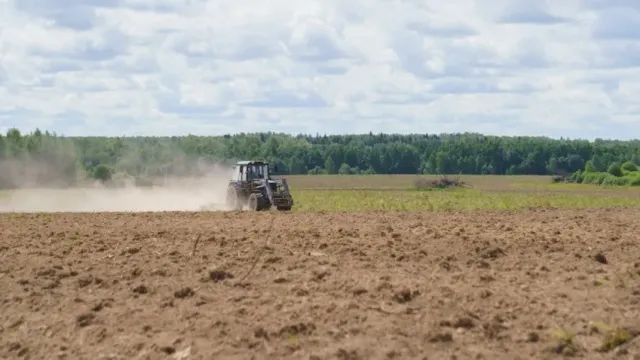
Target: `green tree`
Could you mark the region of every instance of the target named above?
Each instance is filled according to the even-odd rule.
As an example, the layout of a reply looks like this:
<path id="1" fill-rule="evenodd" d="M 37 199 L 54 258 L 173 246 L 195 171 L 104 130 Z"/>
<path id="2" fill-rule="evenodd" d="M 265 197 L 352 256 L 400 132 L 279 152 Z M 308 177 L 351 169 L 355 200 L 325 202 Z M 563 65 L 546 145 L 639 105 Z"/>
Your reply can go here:
<path id="1" fill-rule="evenodd" d="M 93 174 L 93 178 L 102 182 L 106 182 L 112 179 L 113 172 L 111 168 L 108 166 L 104 164 L 99 164 L 94 170 Z"/>
<path id="2" fill-rule="evenodd" d="M 585 164 L 584 172 L 590 173 L 594 173 L 598 171 L 597 170 L 593 164 L 592 160 L 588 160 Z"/>
<path id="3" fill-rule="evenodd" d="M 438 167 L 436 155 L 436 152 L 431 152 L 427 160 L 426 164 L 424 168 L 425 172 L 431 174 L 436 174 L 438 171 Z"/>
<path id="4" fill-rule="evenodd" d="M 448 153 L 443 151 L 439 151 L 436 155 L 437 171 L 440 174 L 449 174 L 453 173 L 452 169 L 453 165 L 450 157 Z"/>
<path id="5" fill-rule="evenodd" d="M 328 174 L 335 174 L 336 172 L 335 164 L 333 158 L 330 156 L 326 158 L 324 165 L 324 167 Z"/>
<path id="6" fill-rule="evenodd" d="M 318 166 L 317 166 L 307 172 L 309 173 L 307 174 L 312 175 L 322 175 L 327 174 L 327 171 L 324 169 Z"/>
<path id="7" fill-rule="evenodd" d="M 593 155 L 592 160 L 592 162 L 597 172 L 601 172 L 606 170 L 607 168 L 606 164 L 603 161 L 601 157 L 597 155 Z"/>
<path id="8" fill-rule="evenodd" d="M 617 162 L 613 162 L 609 167 L 607 172 L 612 175 L 619 177 L 623 176 L 620 164 Z"/>
<path id="9" fill-rule="evenodd" d="M 638 169 L 634 163 L 630 161 L 627 161 L 621 165 L 621 170 L 628 172 L 630 172 L 637 171 Z"/>
<path id="10" fill-rule="evenodd" d="M 342 163 L 342 164 L 337 172 L 341 175 L 348 175 L 352 173 L 352 168 L 346 163 Z"/>
<path id="11" fill-rule="evenodd" d="M 554 156 L 552 156 L 549 160 L 547 167 L 549 172 L 552 174 L 557 174 L 560 168 L 559 162 L 557 158 Z"/>

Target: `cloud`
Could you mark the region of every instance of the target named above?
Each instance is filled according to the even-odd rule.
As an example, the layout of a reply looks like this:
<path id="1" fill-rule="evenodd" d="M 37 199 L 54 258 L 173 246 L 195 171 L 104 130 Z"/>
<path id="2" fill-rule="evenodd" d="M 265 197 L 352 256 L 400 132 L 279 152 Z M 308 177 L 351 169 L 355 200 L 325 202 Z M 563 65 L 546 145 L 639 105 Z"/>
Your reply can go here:
<path id="1" fill-rule="evenodd" d="M 595 37 L 601 39 L 614 39 L 623 40 L 640 41 L 640 25 L 640 7 L 637 11 L 632 8 L 622 7 L 613 7 L 609 8 L 601 9 L 598 13 L 597 23 L 593 31 Z"/>
<path id="2" fill-rule="evenodd" d="M 505 24 L 538 24 L 542 25 L 559 24 L 569 21 L 569 19 L 554 14 L 549 10 L 546 1 L 540 1 L 536 2 L 520 0 L 521 1 L 509 1 L 501 13 L 498 19 L 499 22 Z"/>
<path id="3" fill-rule="evenodd" d="M 640 126 L 640 110 L 637 104 L 640 91 L 640 2 L 634 0 L 596 0 L 540 1 L 510 0 L 393 1 L 381 0 L 274 0 L 267 2 L 240 0 L 236 2 L 205 0 L 0 0 L 0 132 L 15 126 L 27 132 L 37 127 L 69 135 L 143 135 L 218 134 L 253 131 L 321 133 L 370 132 L 428 133 L 474 131 L 492 134 L 540 135 L 593 138 L 601 136 L 624 138 L 636 136 L 632 129 Z"/>

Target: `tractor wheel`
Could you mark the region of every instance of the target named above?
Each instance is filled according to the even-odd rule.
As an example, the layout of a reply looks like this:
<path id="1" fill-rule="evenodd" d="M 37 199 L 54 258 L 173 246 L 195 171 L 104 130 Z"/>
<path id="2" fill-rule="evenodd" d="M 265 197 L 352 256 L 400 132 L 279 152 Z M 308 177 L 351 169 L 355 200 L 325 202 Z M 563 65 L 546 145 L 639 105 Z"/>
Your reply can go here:
<path id="1" fill-rule="evenodd" d="M 291 210 L 291 206 L 281 206 L 276 208 L 278 209 L 276 210 L 281 211 L 289 211 Z"/>
<path id="2" fill-rule="evenodd" d="M 250 211 L 261 211 L 265 209 L 267 204 L 266 203 L 263 196 L 259 194 L 254 193 L 249 196 L 248 203 L 248 207 Z"/>
<path id="3" fill-rule="evenodd" d="M 241 202 L 241 197 L 238 191 L 235 187 L 231 186 L 229 186 L 227 192 L 226 201 L 227 205 L 230 209 L 235 210 L 237 211 L 242 210 L 243 204 L 242 200 Z"/>

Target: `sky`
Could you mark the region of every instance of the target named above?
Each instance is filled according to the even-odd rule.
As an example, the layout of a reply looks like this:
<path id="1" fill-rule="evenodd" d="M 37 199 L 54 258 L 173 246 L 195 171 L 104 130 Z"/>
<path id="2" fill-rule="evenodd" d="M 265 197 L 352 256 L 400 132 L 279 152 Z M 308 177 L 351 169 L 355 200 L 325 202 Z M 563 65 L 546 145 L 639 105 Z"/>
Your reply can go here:
<path id="1" fill-rule="evenodd" d="M 66 135 L 216 135 L 228 133 L 266 131 L 313 134 L 358 133 L 432 133 L 475 132 L 497 135 L 525 135 L 578 138 L 638 138 L 640 126 L 640 0 L 631 0 L 269 0 L 0 0 L 0 133 L 15 126 L 26 133 L 38 128 Z"/>

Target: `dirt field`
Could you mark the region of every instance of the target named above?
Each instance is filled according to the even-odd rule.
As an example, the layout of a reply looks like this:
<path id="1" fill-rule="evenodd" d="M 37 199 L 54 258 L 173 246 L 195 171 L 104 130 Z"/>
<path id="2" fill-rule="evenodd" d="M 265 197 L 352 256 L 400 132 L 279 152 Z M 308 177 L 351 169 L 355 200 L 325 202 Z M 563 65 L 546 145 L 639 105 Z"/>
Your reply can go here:
<path id="1" fill-rule="evenodd" d="M 7 359 L 523 359 L 556 359 L 570 354 L 589 359 L 640 359 L 640 272 L 640 210 L 541 210 L 513 212 L 487 212 L 470 214 L 388 213 L 206 213 L 0 214 L 0 357 Z M 627 342 L 607 352 L 598 350 L 604 343 L 613 347 L 619 339 Z M 274 218 L 271 236 L 264 242 Z"/>

